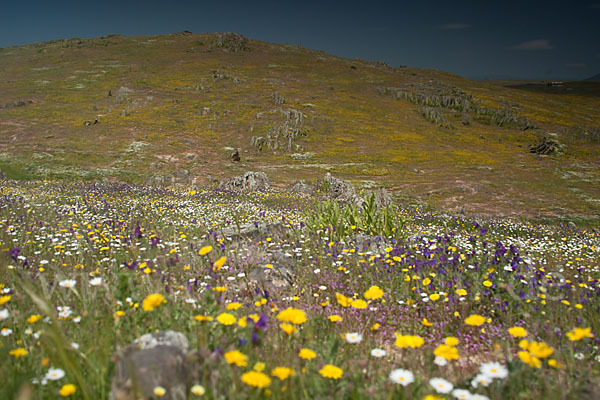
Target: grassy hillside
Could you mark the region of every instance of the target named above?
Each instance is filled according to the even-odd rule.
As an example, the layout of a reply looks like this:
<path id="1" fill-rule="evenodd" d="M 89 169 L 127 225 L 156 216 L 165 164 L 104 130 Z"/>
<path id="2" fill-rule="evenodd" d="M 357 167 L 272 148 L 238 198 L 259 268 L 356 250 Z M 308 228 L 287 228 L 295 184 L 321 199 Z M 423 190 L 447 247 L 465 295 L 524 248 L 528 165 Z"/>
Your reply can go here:
<path id="1" fill-rule="evenodd" d="M 390 67 L 384 64 L 337 57 L 295 46 L 259 42 L 233 35 L 183 33 L 142 37 L 111 36 L 93 39 L 71 39 L 0 49 L 0 167 L 9 178 L 38 179 L 112 179 L 129 182 L 173 182 L 187 185 L 208 183 L 249 170 L 264 170 L 275 185 L 320 177 L 327 171 L 361 184 L 383 184 L 400 196 L 419 199 L 435 206 L 484 213 L 549 218 L 570 217 L 593 223 L 600 213 L 600 97 L 537 93 L 470 81 L 441 71 Z M 529 146 L 538 143 L 544 132 L 557 134 L 556 139 L 565 146 L 560 154 L 544 156 L 528 153 Z M 241 162 L 230 161 L 228 148 L 240 148 Z"/>

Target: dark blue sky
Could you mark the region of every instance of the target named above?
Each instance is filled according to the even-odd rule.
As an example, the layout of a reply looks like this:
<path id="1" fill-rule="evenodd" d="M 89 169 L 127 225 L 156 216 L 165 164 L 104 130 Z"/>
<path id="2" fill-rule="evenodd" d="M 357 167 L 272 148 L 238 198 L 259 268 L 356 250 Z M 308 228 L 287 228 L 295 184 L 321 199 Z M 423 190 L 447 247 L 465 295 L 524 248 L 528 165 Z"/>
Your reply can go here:
<path id="1" fill-rule="evenodd" d="M 472 78 L 491 77 L 508 77 L 530 79 L 582 79 L 600 73 L 600 0 L 574 1 L 443 1 L 359 1 L 293 1 L 156 0 L 86 1 L 21 0 L 6 2 L 0 8 L 0 47 L 5 47 L 55 39 L 78 37 L 85 38 L 117 33 L 128 35 L 144 35 L 179 32 L 186 29 L 196 33 L 234 31 L 255 39 L 273 42 L 295 44 L 341 56 L 388 62 L 394 66 L 404 65 L 439 69 Z"/>

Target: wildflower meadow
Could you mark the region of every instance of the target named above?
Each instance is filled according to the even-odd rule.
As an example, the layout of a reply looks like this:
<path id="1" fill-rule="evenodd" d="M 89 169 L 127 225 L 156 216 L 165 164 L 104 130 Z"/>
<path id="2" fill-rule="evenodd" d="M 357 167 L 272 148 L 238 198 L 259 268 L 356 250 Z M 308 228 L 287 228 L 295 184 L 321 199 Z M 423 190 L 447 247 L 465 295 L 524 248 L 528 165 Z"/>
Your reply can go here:
<path id="1" fill-rule="evenodd" d="M 275 398 L 280 399 L 588 399 L 600 397 L 600 358 L 597 314 L 600 310 L 600 235 L 597 230 L 564 225 L 543 225 L 523 220 L 459 217 L 397 203 L 385 209 L 358 210 L 349 205 L 325 203 L 314 197 L 273 190 L 262 193 L 236 193 L 210 188 L 158 188 L 111 183 L 24 182 L 0 182 L 0 358 L 0 398 L 43 399 L 53 398 L 108 399 L 115 368 L 114 354 L 145 333 L 172 330 L 185 334 L 196 357 L 187 399 Z M 278 225 L 271 235 L 240 236 L 241 226 Z M 170 398 L 169 387 L 155 386 L 153 398 Z"/>

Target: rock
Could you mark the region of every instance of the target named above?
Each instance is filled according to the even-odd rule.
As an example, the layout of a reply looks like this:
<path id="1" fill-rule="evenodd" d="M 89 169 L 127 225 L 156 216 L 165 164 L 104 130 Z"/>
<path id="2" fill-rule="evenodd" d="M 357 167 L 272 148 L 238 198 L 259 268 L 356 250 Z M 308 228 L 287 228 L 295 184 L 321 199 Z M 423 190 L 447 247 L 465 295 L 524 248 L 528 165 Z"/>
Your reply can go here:
<path id="1" fill-rule="evenodd" d="M 293 286 L 295 279 L 295 267 L 296 263 L 292 257 L 278 251 L 270 254 L 265 265 L 271 265 L 272 268 L 263 267 L 265 266 L 256 267 L 249 272 L 248 276 L 249 284 L 252 286 L 256 286 L 264 290 L 272 291 L 277 289 L 288 288 Z"/>
<path id="2" fill-rule="evenodd" d="M 392 205 L 393 203 L 392 198 L 388 191 L 384 188 L 382 188 L 374 192 L 375 194 L 375 203 L 378 209 L 385 208 Z"/>
<path id="3" fill-rule="evenodd" d="M 163 331 L 144 335 L 112 357 L 115 364 L 115 374 L 112 380 L 109 400 L 128 400 L 154 398 L 154 388 L 159 386 L 167 390 L 164 399 L 177 400 L 185 400 L 192 385 L 199 380 L 198 357 L 195 353 L 189 354 L 189 344 L 186 337 L 182 333 L 173 331 Z"/>
<path id="4" fill-rule="evenodd" d="M 237 149 L 235 149 L 230 155 L 231 160 L 235 162 L 239 162 L 241 159 L 239 154 L 239 150 Z"/>
<path id="5" fill-rule="evenodd" d="M 233 241 L 246 240 L 253 240 L 261 238 L 276 237 L 284 232 L 283 224 L 279 222 L 271 223 L 261 222 L 259 223 L 251 223 L 240 225 L 239 229 L 236 227 L 227 228 L 222 230 L 222 235 L 227 238 Z"/>
<path id="6" fill-rule="evenodd" d="M 265 146 L 267 143 L 265 138 L 261 136 L 257 137 L 256 136 L 252 136 L 251 141 L 251 145 L 255 147 L 258 151 L 262 151 Z"/>
<path id="7" fill-rule="evenodd" d="M 242 35 L 235 33 L 229 32 L 224 33 L 218 33 L 209 47 L 209 49 L 216 48 L 220 48 L 226 51 L 234 52 L 243 51 L 250 51 L 250 49 L 247 45 L 248 43 L 248 39 Z"/>
<path id="8" fill-rule="evenodd" d="M 246 172 L 244 175 L 232 178 L 224 182 L 220 185 L 220 189 L 224 190 L 237 191 L 263 191 L 268 190 L 270 186 L 268 178 L 266 174 L 262 172 Z"/>
<path id="9" fill-rule="evenodd" d="M 577 229 L 577 225 L 574 222 L 570 221 L 569 221 L 567 225 L 568 225 L 569 228 L 574 230 Z"/>
<path id="10" fill-rule="evenodd" d="M 323 183 L 327 190 L 326 195 L 330 198 L 334 200 L 339 200 L 348 202 L 356 205 L 362 207 L 365 201 L 361 197 L 357 195 L 355 190 L 353 186 L 349 183 L 340 179 L 333 177 L 330 173 L 326 173 Z"/>
<path id="11" fill-rule="evenodd" d="M 564 147 L 561 143 L 556 140 L 556 134 L 544 134 L 538 143 L 538 144 L 530 146 L 529 152 L 541 155 L 546 155 L 556 153 L 560 154 Z"/>
<path id="12" fill-rule="evenodd" d="M 304 153 L 294 153 L 290 155 L 291 158 L 295 160 L 307 160 L 313 157 L 314 155 L 315 154 L 311 152 L 308 152 Z"/>
<path id="13" fill-rule="evenodd" d="M 182 352 L 187 353 L 189 350 L 189 343 L 186 337 L 183 333 L 171 330 L 170 330 L 153 333 L 145 334 L 135 340 L 134 343 L 138 345 L 142 349 L 149 349 L 158 346 L 173 346 L 179 348 Z"/>
<path id="14" fill-rule="evenodd" d="M 301 179 L 300 181 L 293 184 L 291 188 L 290 187 L 290 192 L 303 194 L 310 195 L 313 193 L 314 189 L 311 185 L 305 184 Z"/>

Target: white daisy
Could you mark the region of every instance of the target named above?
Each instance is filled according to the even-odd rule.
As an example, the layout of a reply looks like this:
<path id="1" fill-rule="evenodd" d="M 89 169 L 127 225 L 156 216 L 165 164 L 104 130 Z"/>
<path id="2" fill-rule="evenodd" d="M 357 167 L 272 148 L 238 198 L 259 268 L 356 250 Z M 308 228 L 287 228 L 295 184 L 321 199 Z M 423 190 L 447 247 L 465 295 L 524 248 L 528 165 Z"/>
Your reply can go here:
<path id="1" fill-rule="evenodd" d="M 372 349 L 370 354 L 374 357 L 379 358 L 386 356 L 387 352 L 385 350 L 377 348 L 373 349 Z"/>
<path id="2" fill-rule="evenodd" d="M 434 360 L 434 363 L 439 366 L 443 366 L 447 365 L 448 361 L 444 358 L 440 356 L 436 356 Z"/>
<path id="3" fill-rule="evenodd" d="M 471 399 L 472 400 L 491 400 L 487 396 L 479 394 L 472 394 Z"/>
<path id="4" fill-rule="evenodd" d="M 468 390 L 460 389 L 455 389 L 452 391 L 452 395 L 456 398 L 460 400 L 472 400 L 472 395 Z"/>
<path id="5" fill-rule="evenodd" d="M 360 334 L 355 332 L 351 333 L 346 333 L 345 338 L 348 343 L 356 344 L 361 342 L 363 338 L 364 337 Z"/>
<path id="6" fill-rule="evenodd" d="M 60 379 L 64 377 L 65 373 L 62 369 L 58 368 L 50 368 L 47 372 L 44 379 L 48 380 L 52 380 L 55 381 Z"/>
<path id="7" fill-rule="evenodd" d="M 8 310 L 7 309 L 3 309 L 1 310 L 0 311 L 0 321 L 1 321 L 8 318 L 9 316 L 10 315 Z"/>
<path id="8" fill-rule="evenodd" d="M 481 374 L 485 375 L 493 379 L 505 379 L 508 375 L 508 369 L 501 364 L 497 362 L 488 362 L 490 363 L 485 363 L 480 366 L 480 370 Z"/>
<path id="9" fill-rule="evenodd" d="M 59 282 L 59 286 L 67 288 L 72 288 L 76 285 L 76 281 L 71 279 L 67 279 L 69 280 L 63 280 Z"/>
<path id="10" fill-rule="evenodd" d="M 429 384 L 435 389 L 437 393 L 441 393 L 446 394 L 451 392 L 453 388 L 453 384 L 450 382 L 442 378 L 433 378 L 429 380 Z"/>
<path id="11" fill-rule="evenodd" d="M 481 385 L 482 386 L 486 387 L 491 383 L 492 383 L 493 379 L 492 377 L 483 373 L 480 374 L 479 374 L 471 381 L 471 385 L 475 388 L 476 388 Z"/>
<path id="12" fill-rule="evenodd" d="M 1 335 L 4 336 L 8 336 L 12 334 L 14 332 L 11 329 L 7 328 L 3 328 L 0 332 Z"/>
<path id="13" fill-rule="evenodd" d="M 101 285 L 102 281 L 102 278 L 100 277 L 95 277 L 89 281 L 89 284 L 92 286 L 97 286 Z"/>
<path id="14" fill-rule="evenodd" d="M 394 369 L 396 370 L 392 370 L 389 376 L 390 380 L 395 383 L 405 386 L 409 385 L 410 383 L 414 382 L 414 376 L 412 372 L 408 370 L 400 369 Z"/>

